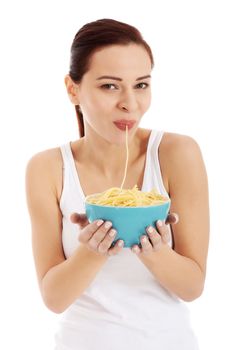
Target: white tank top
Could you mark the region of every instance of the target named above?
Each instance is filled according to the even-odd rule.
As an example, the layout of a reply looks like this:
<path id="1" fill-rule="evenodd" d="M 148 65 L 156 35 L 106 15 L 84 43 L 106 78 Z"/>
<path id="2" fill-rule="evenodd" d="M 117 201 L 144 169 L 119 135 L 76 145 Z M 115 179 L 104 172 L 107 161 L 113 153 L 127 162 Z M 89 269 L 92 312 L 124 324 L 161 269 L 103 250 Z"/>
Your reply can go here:
<path id="1" fill-rule="evenodd" d="M 159 284 L 155 278 L 134 253 L 128 248 L 123 248 L 121 252 L 114 256 L 110 256 L 91 284 L 76 301 L 61 314 L 59 325 L 55 338 L 55 350 L 133 350 L 198 350 L 198 344 L 190 323 L 189 311 L 186 304 L 175 295 L 169 292 Z M 63 247 L 66 258 L 70 257 L 78 245 L 78 226 L 70 222 L 70 215 L 74 212 L 85 213 L 84 200 L 85 196 L 80 183 L 73 156 L 71 150 L 70 141 L 60 147 L 63 159 L 63 189 L 59 205 L 63 215 L 63 224 L 62 239 Z M 158 156 L 158 148 L 163 135 L 162 131 L 152 130 L 148 142 L 142 191 L 149 191 L 155 186 L 161 194 L 168 196 L 163 184 Z"/>

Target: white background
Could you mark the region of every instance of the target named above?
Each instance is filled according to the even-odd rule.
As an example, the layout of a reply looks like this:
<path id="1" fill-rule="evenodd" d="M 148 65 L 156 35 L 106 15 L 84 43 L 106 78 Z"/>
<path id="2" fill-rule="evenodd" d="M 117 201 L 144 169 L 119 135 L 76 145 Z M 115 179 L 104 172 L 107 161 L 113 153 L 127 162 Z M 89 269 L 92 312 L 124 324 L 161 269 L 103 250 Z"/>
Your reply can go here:
<path id="1" fill-rule="evenodd" d="M 188 305 L 191 311 L 194 328 L 198 336 L 201 350 L 212 349 L 233 349 L 233 294 L 233 242 L 232 208 L 233 202 L 233 131 L 231 124 L 234 114 L 233 100 L 234 94 L 234 54 L 233 39 L 234 27 L 232 1 L 183 0 L 141 1 L 96 1 L 9 1 L 1 2 L 0 15 L 1 54 L 0 58 L 1 100 L 0 107 L 1 125 L 0 129 L 1 191 L 1 318 L 2 322 L 1 331 L 0 347 L 6 349 L 53 349 L 53 337 L 60 315 L 54 314 L 45 307 L 39 294 L 31 249 L 31 229 L 26 205 L 24 181 L 26 163 L 33 154 L 78 138 L 78 129 L 74 109 L 69 100 L 65 89 L 64 78 L 69 68 L 70 45 L 78 29 L 87 22 L 102 18 L 111 18 L 129 23 L 137 27 L 151 46 L 155 60 L 153 75 L 153 100 L 151 108 L 143 118 L 141 127 L 156 128 L 192 136 L 200 145 L 209 176 L 211 220 L 211 232 L 206 287 L 202 296 Z"/>

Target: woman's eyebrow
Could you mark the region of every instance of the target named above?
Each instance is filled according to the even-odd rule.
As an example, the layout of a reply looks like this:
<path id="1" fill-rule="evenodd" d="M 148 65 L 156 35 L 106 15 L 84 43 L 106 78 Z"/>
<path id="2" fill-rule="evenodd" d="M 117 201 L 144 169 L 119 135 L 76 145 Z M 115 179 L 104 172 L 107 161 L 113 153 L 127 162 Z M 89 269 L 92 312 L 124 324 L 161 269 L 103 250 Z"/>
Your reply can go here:
<path id="1" fill-rule="evenodd" d="M 111 76 L 105 75 L 100 77 L 99 77 L 95 80 L 108 79 L 121 81 L 124 79 L 120 79 L 122 78 Z M 151 75 L 145 75 L 147 76 L 143 76 L 136 79 L 136 81 L 148 78 L 151 78 Z"/>

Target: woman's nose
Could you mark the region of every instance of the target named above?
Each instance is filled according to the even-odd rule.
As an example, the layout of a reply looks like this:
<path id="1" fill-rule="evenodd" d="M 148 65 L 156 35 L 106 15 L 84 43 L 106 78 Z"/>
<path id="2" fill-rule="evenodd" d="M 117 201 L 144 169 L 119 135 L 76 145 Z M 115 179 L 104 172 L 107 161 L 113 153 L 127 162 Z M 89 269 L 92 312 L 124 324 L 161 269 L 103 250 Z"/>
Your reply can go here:
<path id="1" fill-rule="evenodd" d="M 138 107 L 138 105 L 136 97 L 133 93 L 128 92 L 123 95 L 118 104 L 121 109 L 125 111 L 131 112 L 135 111 Z"/>

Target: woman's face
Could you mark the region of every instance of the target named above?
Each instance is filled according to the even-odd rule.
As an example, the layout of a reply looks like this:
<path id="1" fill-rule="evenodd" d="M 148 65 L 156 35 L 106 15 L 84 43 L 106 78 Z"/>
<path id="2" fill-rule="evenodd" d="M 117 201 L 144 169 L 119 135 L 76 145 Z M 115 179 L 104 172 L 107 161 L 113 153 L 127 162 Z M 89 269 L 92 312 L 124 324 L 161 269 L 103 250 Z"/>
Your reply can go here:
<path id="1" fill-rule="evenodd" d="M 77 95 L 80 107 L 84 117 L 85 129 L 85 135 L 89 134 L 90 128 L 103 137 L 112 143 L 122 143 L 125 139 L 125 131 L 121 131 L 113 122 L 120 119 L 135 120 L 135 124 L 129 131 L 130 139 L 135 133 L 142 117 L 148 109 L 150 105 L 151 97 L 150 76 L 151 70 L 151 61 L 147 52 L 142 46 L 134 44 L 130 44 L 126 46 L 122 45 L 113 45 L 96 51 L 91 58 L 90 69 L 84 76 L 77 88 Z"/>

